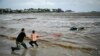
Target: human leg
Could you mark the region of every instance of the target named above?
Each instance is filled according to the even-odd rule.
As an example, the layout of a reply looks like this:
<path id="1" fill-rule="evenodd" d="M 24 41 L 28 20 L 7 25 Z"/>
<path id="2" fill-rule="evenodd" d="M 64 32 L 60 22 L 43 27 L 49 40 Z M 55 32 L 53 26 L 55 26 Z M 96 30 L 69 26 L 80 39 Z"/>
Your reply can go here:
<path id="1" fill-rule="evenodd" d="M 25 43 L 23 42 L 21 42 L 21 44 L 26 50 L 27 48 L 27 47 Z"/>
<path id="2" fill-rule="evenodd" d="M 34 41 L 30 41 L 29 44 L 33 47 L 34 47 L 33 42 Z"/>
<path id="3" fill-rule="evenodd" d="M 34 41 L 34 44 L 38 47 L 37 41 Z"/>
<path id="4" fill-rule="evenodd" d="M 16 41 L 16 47 L 11 47 L 12 51 L 16 50 L 20 50 L 20 43 Z"/>

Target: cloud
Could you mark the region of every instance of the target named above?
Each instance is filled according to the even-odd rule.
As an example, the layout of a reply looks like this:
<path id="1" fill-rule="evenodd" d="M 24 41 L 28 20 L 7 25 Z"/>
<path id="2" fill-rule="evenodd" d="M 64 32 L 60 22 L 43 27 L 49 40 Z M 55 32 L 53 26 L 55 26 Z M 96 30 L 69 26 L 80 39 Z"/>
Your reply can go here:
<path id="1" fill-rule="evenodd" d="M 25 1 L 22 3 L 23 2 L 18 3 L 18 7 L 20 4 L 20 7 L 26 6 L 24 8 L 26 7 L 29 8 L 51 8 L 55 6 L 55 3 L 50 1 L 42 0 L 43 1 L 37 0 L 28 0 L 30 1 Z"/>
<path id="2" fill-rule="evenodd" d="M 100 7 L 100 0 L 0 0 L 0 7 L 4 7 L 15 8 L 59 8 L 66 9 L 79 10 L 77 11 L 81 10 L 84 10 L 85 11 L 90 9 L 95 10 L 100 10 L 99 5 Z"/>
<path id="3" fill-rule="evenodd" d="M 26 2 L 21 4 L 28 5 L 49 5 L 47 6 L 51 5 L 55 5 L 54 4 L 53 2 L 45 1 L 40 2 L 42 1 L 34 1 L 36 2 L 33 1 L 31 2 Z"/>

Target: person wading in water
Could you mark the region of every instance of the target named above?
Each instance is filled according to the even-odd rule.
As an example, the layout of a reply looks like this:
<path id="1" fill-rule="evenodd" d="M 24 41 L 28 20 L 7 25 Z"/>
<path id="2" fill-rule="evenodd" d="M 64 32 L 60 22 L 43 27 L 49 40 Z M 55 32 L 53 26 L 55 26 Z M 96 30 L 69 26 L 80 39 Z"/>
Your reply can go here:
<path id="1" fill-rule="evenodd" d="M 19 34 L 16 39 L 16 47 L 11 47 L 12 51 L 16 50 L 20 50 L 20 45 L 22 45 L 26 50 L 27 48 L 27 47 L 25 43 L 23 41 L 26 36 L 25 31 L 25 30 L 26 29 L 22 28 L 20 33 Z"/>
<path id="2" fill-rule="evenodd" d="M 38 40 L 40 36 L 37 36 L 39 35 L 35 33 L 35 30 L 33 30 L 31 36 L 29 44 L 33 47 L 34 47 L 33 43 L 34 45 L 35 43 L 36 47 L 38 47 L 37 40 Z"/>

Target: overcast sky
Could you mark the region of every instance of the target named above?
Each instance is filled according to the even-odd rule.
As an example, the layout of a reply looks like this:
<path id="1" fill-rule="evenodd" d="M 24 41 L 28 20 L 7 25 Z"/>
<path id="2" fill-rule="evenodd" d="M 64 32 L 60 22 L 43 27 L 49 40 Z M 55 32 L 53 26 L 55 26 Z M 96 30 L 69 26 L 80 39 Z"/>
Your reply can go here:
<path id="1" fill-rule="evenodd" d="M 100 11 L 100 0 L 0 0 L 0 8 L 8 8 L 17 9 L 30 8 L 51 8 L 49 9 L 56 8 L 60 8 L 64 10 L 69 10 L 70 9 L 74 11 Z"/>

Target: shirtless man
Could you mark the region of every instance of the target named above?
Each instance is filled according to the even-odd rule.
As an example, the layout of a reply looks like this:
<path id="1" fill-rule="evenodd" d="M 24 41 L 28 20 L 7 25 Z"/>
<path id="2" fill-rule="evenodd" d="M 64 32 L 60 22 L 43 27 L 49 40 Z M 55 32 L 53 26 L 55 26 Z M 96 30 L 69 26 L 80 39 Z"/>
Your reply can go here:
<path id="1" fill-rule="evenodd" d="M 34 44 L 38 47 L 37 41 L 39 37 L 38 34 L 37 35 L 33 29 L 31 36 L 31 39 L 29 43 L 32 47 L 34 47 L 33 43 Z"/>

